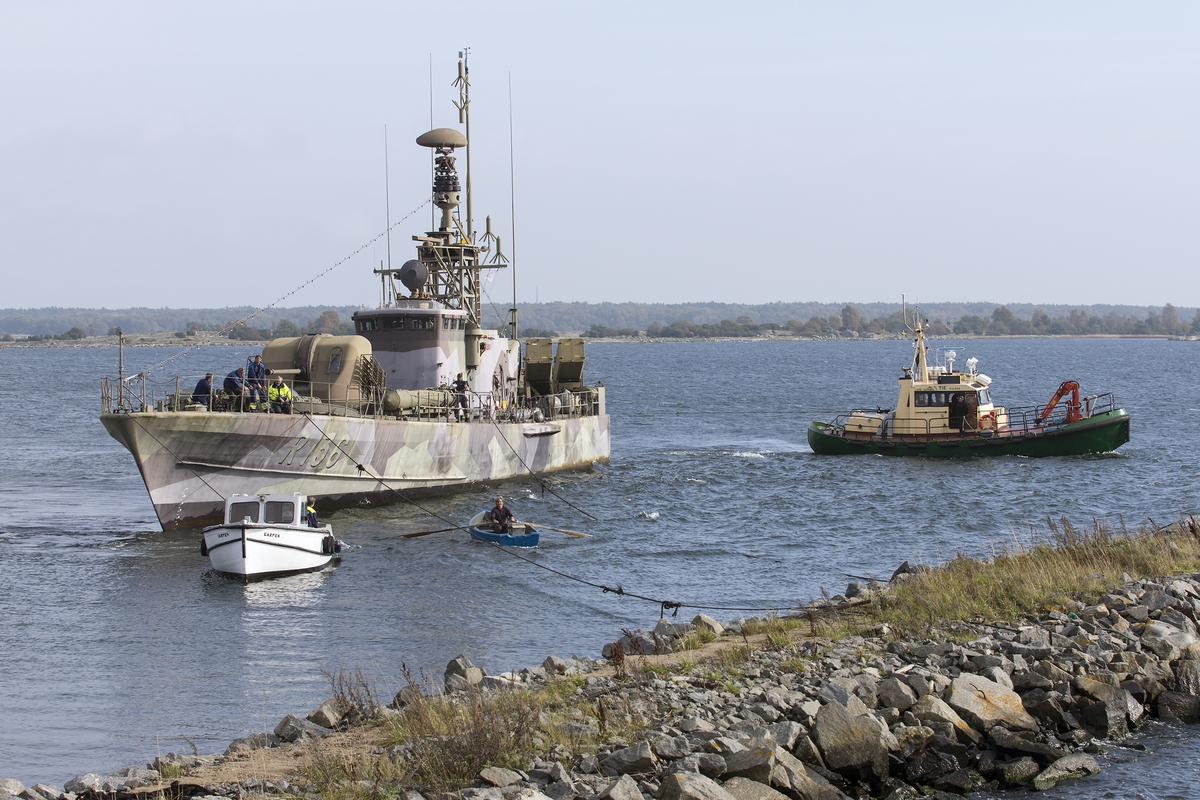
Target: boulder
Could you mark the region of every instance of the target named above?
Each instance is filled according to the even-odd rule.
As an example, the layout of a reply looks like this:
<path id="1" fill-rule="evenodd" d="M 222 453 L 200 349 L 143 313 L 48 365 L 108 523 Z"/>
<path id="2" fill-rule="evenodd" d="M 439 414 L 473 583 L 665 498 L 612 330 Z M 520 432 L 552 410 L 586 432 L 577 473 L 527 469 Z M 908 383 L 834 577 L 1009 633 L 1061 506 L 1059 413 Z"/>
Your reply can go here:
<path id="1" fill-rule="evenodd" d="M 112 774 L 116 778 L 121 779 L 122 783 L 132 789 L 153 785 L 159 783 L 161 779 L 160 773 L 155 769 L 145 769 L 134 767 L 125 767 Z"/>
<path id="2" fill-rule="evenodd" d="M 871 784 L 877 784 L 888 776 L 887 746 L 878 722 L 863 715 L 852 716 L 849 710 L 837 702 L 829 702 L 817 714 L 813 730 L 813 737 L 820 751 L 824 764 L 831 770 L 851 779 Z"/>
<path id="3" fill-rule="evenodd" d="M 294 743 L 310 739 L 319 739 L 329 734 L 330 730 L 290 714 L 284 717 L 274 730 L 274 734 L 280 739 L 287 742 Z"/>
<path id="4" fill-rule="evenodd" d="M 565 675 L 569 668 L 568 663 L 564 660 L 555 656 L 548 656 L 543 663 L 542 667 L 548 675 Z"/>
<path id="5" fill-rule="evenodd" d="M 941 752 L 931 748 L 925 748 L 908 761 L 904 777 L 911 783 L 925 784 L 931 782 L 944 775 L 958 770 L 960 766 L 957 758 L 950 754 Z"/>
<path id="6" fill-rule="evenodd" d="M 445 675 L 456 675 L 466 678 L 468 670 L 476 669 L 475 665 L 464 655 L 461 654 L 447 663 L 445 671 Z"/>
<path id="7" fill-rule="evenodd" d="M 81 794 L 89 791 L 100 794 L 115 793 L 123 781 L 112 776 L 104 776 L 94 773 L 86 773 L 73 778 L 64 784 L 64 790 L 76 794 Z M 57 799 L 57 793 L 53 796 Z"/>
<path id="8" fill-rule="evenodd" d="M 704 614 L 699 614 L 690 622 L 696 629 L 705 629 L 718 636 L 724 632 L 723 626 L 713 618 Z"/>
<path id="9" fill-rule="evenodd" d="M 0 779 L 0 795 L 11 795 L 15 796 L 20 794 L 25 791 L 25 786 L 17 780 L 9 778 Z"/>
<path id="10" fill-rule="evenodd" d="M 1145 714 L 1145 708 L 1125 689 L 1111 684 L 1084 676 L 1079 676 L 1074 682 L 1074 686 L 1079 693 L 1102 703 L 1120 715 L 1131 724 L 1136 724 Z"/>
<path id="11" fill-rule="evenodd" d="M 1128 731 L 1126 716 L 1122 709 L 1118 709 L 1101 702 L 1096 702 L 1084 708 L 1079 715 L 1085 729 L 1094 736 L 1098 738 L 1114 738 L 1125 735 Z"/>
<path id="12" fill-rule="evenodd" d="M 1173 691 L 1164 691 L 1157 696 L 1156 707 L 1159 717 L 1165 720 L 1189 723 L 1200 722 L 1200 697 Z"/>
<path id="13" fill-rule="evenodd" d="M 601 761 L 600 765 L 602 770 L 605 774 L 612 775 L 647 773 L 653 771 L 658 762 L 649 744 L 644 741 L 615 751 Z"/>
<path id="14" fill-rule="evenodd" d="M 935 779 L 932 783 L 933 787 L 938 790 L 952 792 L 959 795 L 965 795 L 982 788 L 985 782 L 982 776 L 973 769 L 959 769 Z"/>
<path id="15" fill-rule="evenodd" d="M 542 789 L 542 794 L 550 800 L 569 800 L 577 795 L 574 785 L 569 781 L 561 780 L 550 783 Z"/>
<path id="16" fill-rule="evenodd" d="M 328 729 L 336 729 L 348 709 L 345 702 L 337 698 L 330 698 L 307 716 L 308 721 Z"/>
<path id="17" fill-rule="evenodd" d="M 1146 623 L 1141 635 L 1141 641 L 1143 648 L 1148 649 L 1165 662 L 1177 661 L 1191 645 L 1197 643 L 1197 638 L 1185 632 L 1163 622 L 1151 620 Z"/>
<path id="18" fill-rule="evenodd" d="M 224 752 L 225 756 L 240 752 L 248 752 L 257 749 L 262 749 L 280 746 L 282 739 L 273 733 L 259 733 L 233 740 Z"/>
<path id="19" fill-rule="evenodd" d="M 664 760 L 671 761 L 683 758 L 689 755 L 691 751 L 688 739 L 683 736 L 672 737 L 661 734 L 656 735 L 651 734 L 649 740 L 652 749 L 656 757 Z"/>
<path id="20" fill-rule="evenodd" d="M 697 758 L 700 773 L 711 778 L 715 778 L 724 775 L 726 768 L 726 763 L 723 756 L 713 753 L 700 753 Z"/>
<path id="21" fill-rule="evenodd" d="M 782 748 L 789 751 L 794 747 L 796 742 L 805 732 L 804 728 L 798 723 L 788 720 L 783 720 L 766 726 L 766 732 L 773 741 Z"/>
<path id="22" fill-rule="evenodd" d="M 744 777 L 762 783 L 770 784 L 772 772 L 777 762 L 775 755 L 776 743 L 768 739 L 750 739 L 743 741 L 743 750 L 724 754 L 726 766 L 724 775 L 728 777 Z"/>
<path id="23" fill-rule="evenodd" d="M 948 725 L 952 727 L 957 737 L 965 743 L 978 743 L 982 740 L 982 736 L 963 720 L 952 708 L 939 698 L 933 695 L 924 695 L 909 710 L 920 722 L 936 730 L 938 725 Z"/>
<path id="24" fill-rule="evenodd" d="M 619 645 L 624 656 L 653 655 L 657 653 L 655 638 L 651 632 L 643 629 L 637 629 L 621 637 L 617 642 L 605 644 L 602 649 L 602 656 L 606 659 L 611 659 L 616 651 L 616 646 Z"/>
<path id="25" fill-rule="evenodd" d="M 599 796 L 600 800 L 643 800 L 640 790 L 636 781 L 627 775 L 622 775 L 603 790 Z"/>
<path id="26" fill-rule="evenodd" d="M 733 795 L 713 780 L 699 773 L 671 772 L 662 781 L 659 795 L 662 800 L 734 800 Z"/>
<path id="27" fill-rule="evenodd" d="M 480 779 L 491 785 L 499 788 L 503 788 L 519 782 L 524 779 L 521 774 L 513 770 L 496 767 L 486 767 L 479 774 Z"/>
<path id="28" fill-rule="evenodd" d="M 1037 722 L 1025 711 L 1020 697 L 1010 689 L 984 677 L 968 673 L 963 673 L 952 681 L 946 700 L 947 704 L 977 730 L 985 733 L 998 724 L 1011 729 L 1037 731 Z"/>
<path id="29" fill-rule="evenodd" d="M 1049 764 L 1063 757 L 1066 753 L 1061 748 L 1034 740 L 1009 731 L 1002 727 L 996 726 L 989 733 L 988 739 L 998 750 L 1018 755 L 1028 755 L 1033 757 L 1042 764 Z"/>
<path id="30" fill-rule="evenodd" d="M 1100 773 L 1100 767 L 1092 756 L 1085 753 L 1072 753 L 1056 761 L 1031 780 L 1033 788 L 1040 790 L 1050 789 L 1061 781 Z"/>
<path id="31" fill-rule="evenodd" d="M 19 796 L 25 800 L 57 800 L 63 792 L 57 786 L 36 783 L 22 791 Z M 116 784 L 110 791 L 116 792 Z"/>
<path id="32" fill-rule="evenodd" d="M 655 638 L 667 641 L 680 638 L 692 632 L 693 626 L 688 623 L 677 623 L 671 622 L 665 619 L 660 619 L 653 630 Z"/>
<path id="33" fill-rule="evenodd" d="M 901 727 L 895 735 L 897 742 L 896 754 L 902 759 L 907 760 L 922 749 L 934 737 L 934 732 L 931 728 L 924 726 Z"/>
<path id="34" fill-rule="evenodd" d="M 1195 696 L 1200 696 L 1200 661 L 1192 659 L 1178 660 L 1172 665 L 1175 678 L 1175 689 L 1179 692 Z"/>
<path id="35" fill-rule="evenodd" d="M 917 700 L 917 695 L 908 683 L 892 676 L 878 685 L 877 694 L 880 705 L 897 709 L 901 712 L 908 710 Z"/>
<path id="36" fill-rule="evenodd" d="M 737 800 L 789 800 L 785 795 L 765 784 L 742 777 L 736 777 L 727 781 L 722 785 L 725 790 Z"/>
<path id="37" fill-rule="evenodd" d="M 1025 784 L 1040 772 L 1041 768 L 1035 760 L 1028 756 L 1024 756 L 1016 759 L 995 762 L 995 775 L 1001 783 L 1008 786 L 1021 784 Z"/>
<path id="38" fill-rule="evenodd" d="M 795 757 L 781 748 L 775 748 L 776 765 L 771 774 L 771 785 L 780 790 L 788 793 L 799 800 L 824 800 L 843 797 L 823 776 L 814 771 L 810 771 Z"/>

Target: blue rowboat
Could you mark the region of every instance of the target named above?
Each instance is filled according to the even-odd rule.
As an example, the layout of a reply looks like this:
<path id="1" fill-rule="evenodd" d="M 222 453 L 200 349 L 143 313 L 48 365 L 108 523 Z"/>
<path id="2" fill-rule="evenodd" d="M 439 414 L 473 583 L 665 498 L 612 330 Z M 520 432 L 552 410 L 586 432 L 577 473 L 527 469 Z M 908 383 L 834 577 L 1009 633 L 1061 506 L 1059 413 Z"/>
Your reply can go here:
<path id="1" fill-rule="evenodd" d="M 539 542 L 540 535 L 538 531 L 527 523 L 515 521 L 511 524 L 512 533 L 496 533 L 491 528 L 491 524 L 488 518 L 489 511 L 482 511 L 470 520 L 468 531 L 474 539 L 500 545 L 519 547 L 536 547 Z"/>

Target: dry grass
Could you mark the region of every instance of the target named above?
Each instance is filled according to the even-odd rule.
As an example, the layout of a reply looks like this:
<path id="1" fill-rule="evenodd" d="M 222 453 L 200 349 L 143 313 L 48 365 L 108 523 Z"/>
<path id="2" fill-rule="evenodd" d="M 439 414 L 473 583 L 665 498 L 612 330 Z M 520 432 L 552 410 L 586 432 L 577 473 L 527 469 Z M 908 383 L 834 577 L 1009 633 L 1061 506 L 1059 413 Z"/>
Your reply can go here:
<path id="1" fill-rule="evenodd" d="M 897 588 L 894 599 L 870 609 L 876 623 L 885 621 L 899 634 L 925 634 L 941 622 L 982 618 L 997 620 L 1013 619 L 1045 612 L 1046 608 L 1061 607 L 1077 596 L 1093 602 L 1107 589 L 1118 585 L 1123 572 L 1135 578 L 1193 572 L 1200 569 L 1200 538 L 1193 526 L 1181 523 L 1164 530 L 1152 524 L 1135 532 L 1115 530 L 1103 523 L 1094 523 L 1089 530 L 1077 530 L 1065 519 L 1049 522 L 1049 537 L 1041 542 L 1015 542 L 985 561 L 960 555 L 939 568 L 919 574 Z"/>

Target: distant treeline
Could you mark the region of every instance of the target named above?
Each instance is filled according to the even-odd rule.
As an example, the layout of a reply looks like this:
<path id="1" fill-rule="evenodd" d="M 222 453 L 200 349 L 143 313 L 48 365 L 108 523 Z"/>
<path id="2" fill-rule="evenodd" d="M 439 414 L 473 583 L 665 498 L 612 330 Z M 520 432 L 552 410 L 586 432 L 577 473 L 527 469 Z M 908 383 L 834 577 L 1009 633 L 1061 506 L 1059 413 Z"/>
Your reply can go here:
<path id="1" fill-rule="evenodd" d="M 59 336 L 70 329 L 79 329 L 86 336 L 104 336 L 119 330 L 126 333 L 156 333 L 174 331 L 186 336 L 188 331 L 220 331 L 253 314 L 254 307 L 232 308 L 0 308 L 0 335 Z M 350 332 L 349 318 L 359 306 L 302 306 L 294 308 L 270 308 L 235 328 L 233 338 L 266 338 L 285 335 L 275 330 L 294 331 L 314 327 L 314 333 Z M 336 326 L 330 322 L 336 318 Z M 267 336 L 258 336 L 265 331 Z"/>
<path id="2" fill-rule="evenodd" d="M 552 302 L 521 305 L 520 317 L 522 329 L 535 328 L 559 332 L 584 332 L 596 325 L 618 330 L 647 331 L 652 324 L 668 327 L 679 321 L 702 325 L 728 326 L 743 317 L 760 322 L 774 323 L 777 329 L 794 319 L 803 322 L 840 316 L 847 303 L 781 303 L 759 304 L 704 303 L 682 304 Z M 1157 306 L 1101 305 L 1007 304 L 1007 308 L 1015 319 L 1031 321 L 1038 310 L 1051 318 L 1069 317 L 1073 311 L 1094 318 L 1108 319 L 1113 315 L 1123 319 L 1133 318 L 1144 321 L 1152 314 L 1162 315 L 1163 309 Z M 979 302 L 975 303 L 922 303 L 921 309 L 923 317 L 947 323 L 971 316 L 990 320 L 1000 303 Z M 871 322 L 900 314 L 901 303 L 851 303 L 861 317 Z M 1198 309 L 1178 307 L 1176 313 L 1177 317 L 1190 323 Z M 491 327 L 496 327 L 498 320 L 491 320 Z"/>
<path id="3" fill-rule="evenodd" d="M 593 337 L 628 337 L 699 338 L 751 336 L 773 331 L 785 331 L 800 335 L 852 335 L 898 333 L 903 327 L 900 304 L 856 304 L 778 303 L 758 305 L 723 304 L 547 303 L 521 306 L 521 333 L 525 336 L 579 333 Z M 254 314 L 253 308 L 199 309 L 0 309 L 0 337 L 79 338 L 117 333 L 136 334 L 174 332 L 181 338 L 215 332 L 232 339 L 263 339 L 298 335 L 303 332 L 351 333 L 350 317 L 357 307 L 310 306 L 263 311 L 245 322 L 235 322 Z M 929 303 L 921 306 L 921 315 L 931 321 L 932 334 L 1017 335 L 1200 335 L 1200 312 L 1192 308 L 1097 305 L 1087 306 Z M 491 327 L 504 327 L 499 319 L 490 320 Z"/>
<path id="4" fill-rule="evenodd" d="M 1200 335 L 1200 310 L 1189 320 L 1181 319 L 1177 309 L 1168 303 L 1159 311 L 1149 310 L 1144 318 L 1110 312 L 1102 316 L 1075 309 L 1062 316 L 1051 316 L 1038 307 L 1028 319 L 1020 318 L 1007 306 L 995 307 L 987 317 L 969 313 L 951 321 L 929 316 L 922 308 L 922 316 L 930 320 L 928 330 L 931 335 L 965 334 L 995 336 L 1012 335 Z M 812 336 L 857 336 L 865 334 L 895 334 L 905 329 L 901 310 L 868 320 L 855 306 L 847 304 L 837 315 L 811 317 L 806 321 L 791 319 L 785 322 L 757 322 L 747 315 L 708 324 L 681 319 L 666 325 L 654 321 L 644 331 L 594 324 L 582 336 L 600 338 L 647 336 L 653 338 L 707 338 L 740 337 L 782 332 Z"/>

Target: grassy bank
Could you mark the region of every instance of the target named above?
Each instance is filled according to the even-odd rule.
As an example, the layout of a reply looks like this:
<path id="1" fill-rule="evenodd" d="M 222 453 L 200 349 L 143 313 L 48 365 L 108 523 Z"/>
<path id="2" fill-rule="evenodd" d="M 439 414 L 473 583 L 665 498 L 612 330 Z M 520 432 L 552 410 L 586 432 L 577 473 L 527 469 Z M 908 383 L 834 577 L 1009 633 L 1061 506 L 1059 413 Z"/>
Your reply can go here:
<path id="1" fill-rule="evenodd" d="M 661 698 L 664 684 L 738 695 L 767 667 L 801 676 L 812 671 L 813 661 L 846 644 L 838 641 L 859 633 L 894 638 L 953 638 L 955 624 L 961 621 L 1018 623 L 1056 609 L 1067 613 L 1095 603 L 1107 590 L 1135 579 L 1200 572 L 1200 526 L 1190 518 L 1163 528 L 1151 523 L 1135 531 L 1098 524 L 1081 531 L 1064 520 L 1050 523 L 1042 541 L 1011 544 L 986 560 L 959 556 L 936 568 L 919 568 L 866 601 L 837 607 L 814 605 L 795 615 L 748 621 L 739 635 L 719 637 L 697 631 L 680 640 L 677 652 L 656 656 L 627 656 L 614 660 L 608 670 L 588 676 L 567 676 L 530 688 L 446 696 L 410 681 L 401 709 L 381 718 L 373 693 L 359 672 L 354 681 L 333 681 L 333 688 L 354 718 L 369 720 L 345 734 L 307 744 L 303 755 L 256 751 L 255 758 L 279 758 L 281 772 L 324 800 L 396 797 L 406 788 L 418 788 L 431 797 L 472 784 L 486 765 L 528 770 L 531 758 L 568 763 L 582 754 L 637 741 L 647 730 L 679 714 Z M 246 771 L 269 772 L 262 761 L 257 768 L 246 762 Z"/>

